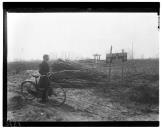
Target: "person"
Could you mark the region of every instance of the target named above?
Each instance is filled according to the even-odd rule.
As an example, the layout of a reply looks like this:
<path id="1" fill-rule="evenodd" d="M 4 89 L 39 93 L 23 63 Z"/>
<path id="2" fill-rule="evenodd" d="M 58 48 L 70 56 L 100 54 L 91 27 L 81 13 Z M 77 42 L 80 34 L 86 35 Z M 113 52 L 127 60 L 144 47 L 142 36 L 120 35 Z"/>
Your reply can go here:
<path id="1" fill-rule="evenodd" d="M 47 102 L 48 98 L 48 94 L 49 80 L 47 76 L 46 76 L 50 69 L 49 70 L 48 60 L 49 62 L 49 57 L 46 53 L 44 56 L 43 54 L 43 60 L 41 64 L 39 66 L 39 73 L 41 74 L 40 79 L 38 84 L 40 88 L 43 88 L 42 100 L 40 101 L 43 103 Z"/>

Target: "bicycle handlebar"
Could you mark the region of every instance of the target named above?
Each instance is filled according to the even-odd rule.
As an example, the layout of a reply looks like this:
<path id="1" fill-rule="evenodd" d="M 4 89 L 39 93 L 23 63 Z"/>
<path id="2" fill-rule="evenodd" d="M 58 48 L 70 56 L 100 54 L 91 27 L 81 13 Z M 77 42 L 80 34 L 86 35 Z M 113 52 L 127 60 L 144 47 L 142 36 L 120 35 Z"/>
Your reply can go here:
<path id="1" fill-rule="evenodd" d="M 31 74 L 33 75 L 31 76 L 38 78 L 40 76 L 40 77 L 43 76 L 43 77 L 45 76 L 49 77 L 48 78 L 52 75 L 56 73 L 49 72 L 45 75 L 41 75 L 42 74 L 36 75 Z"/>

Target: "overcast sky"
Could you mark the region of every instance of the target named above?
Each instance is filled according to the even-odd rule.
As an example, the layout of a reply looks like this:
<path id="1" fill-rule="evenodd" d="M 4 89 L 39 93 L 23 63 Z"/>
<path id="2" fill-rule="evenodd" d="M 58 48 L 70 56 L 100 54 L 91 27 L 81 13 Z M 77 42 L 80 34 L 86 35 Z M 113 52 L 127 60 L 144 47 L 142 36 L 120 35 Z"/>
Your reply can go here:
<path id="1" fill-rule="evenodd" d="M 93 54 L 97 53 L 101 54 L 101 59 L 105 59 L 106 53 L 109 52 L 111 44 L 113 48 L 112 52 L 121 52 L 121 49 L 123 49 L 130 54 L 133 42 L 134 54 L 134 58 L 140 58 L 143 56 L 144 58 L 153 57 L 157 57 L 159 53 L 159 40 L 158 21 L 158 17 L 156 13 L 7 13 L 8 44 L 8 61 L 19 60 L 29 60 L 42 59 L 43 54 L 49 54 L 52 59 L 63 57 L 63 58 L 68 57 L 72 59 L 83 58 L 93 58 Z"/>

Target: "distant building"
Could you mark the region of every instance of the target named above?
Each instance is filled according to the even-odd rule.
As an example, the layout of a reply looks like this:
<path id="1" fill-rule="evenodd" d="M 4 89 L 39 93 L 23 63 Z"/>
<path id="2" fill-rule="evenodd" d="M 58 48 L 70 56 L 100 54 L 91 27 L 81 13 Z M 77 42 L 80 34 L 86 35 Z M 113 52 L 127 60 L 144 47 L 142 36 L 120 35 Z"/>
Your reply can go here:
<path id="1" fill-rule="evenodd" d="M 111 60 L 116 60 L 114 61 L 118 60 L 120 60 L 124 61 L 122 62 L 127 61 L 127 53 L 125 52 L 121 53 L 118 53 L 106 54 L 106 63 L 109 63 L 113 61 Z"/>

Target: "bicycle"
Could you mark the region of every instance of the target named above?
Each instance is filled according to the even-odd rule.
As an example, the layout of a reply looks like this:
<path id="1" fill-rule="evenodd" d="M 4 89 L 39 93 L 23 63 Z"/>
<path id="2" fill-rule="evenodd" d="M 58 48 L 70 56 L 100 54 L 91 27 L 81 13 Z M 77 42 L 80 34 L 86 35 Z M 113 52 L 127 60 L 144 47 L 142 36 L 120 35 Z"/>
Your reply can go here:
<path id="1" fill-rule="evenodd" d="M 53 73 L 49 73 L 46 75 L 33 75 L 33 74 L 31 75 L 35 78 L 35 82 L 31 81 L 28 80 L 21 83 L 21 93 L 23 97 L 27 100 L 32 100 L 36 98 L 41 98 L 42 94 L 43 94 L 44 88 L 42 88 L 38 87 L 38 78 L 41 76 L 45 76 L 50 80 L 48 81 L 52 82 L 55 80 L 51 77 L 55 74 Z M 51 84 L 50 82 L 50 86 L 48 88 L 48 92 L 53 92 L 50 94 L 51 93 L 47 93 L 49 101 L 51 101 L 52 104 L 56 106 L 59 106 L 65 103 L 66 99 L 66 93 L 64 89 L 58 84 Z M 51 88 L 52 90 L 52 91 L 50 90 Z"/>

